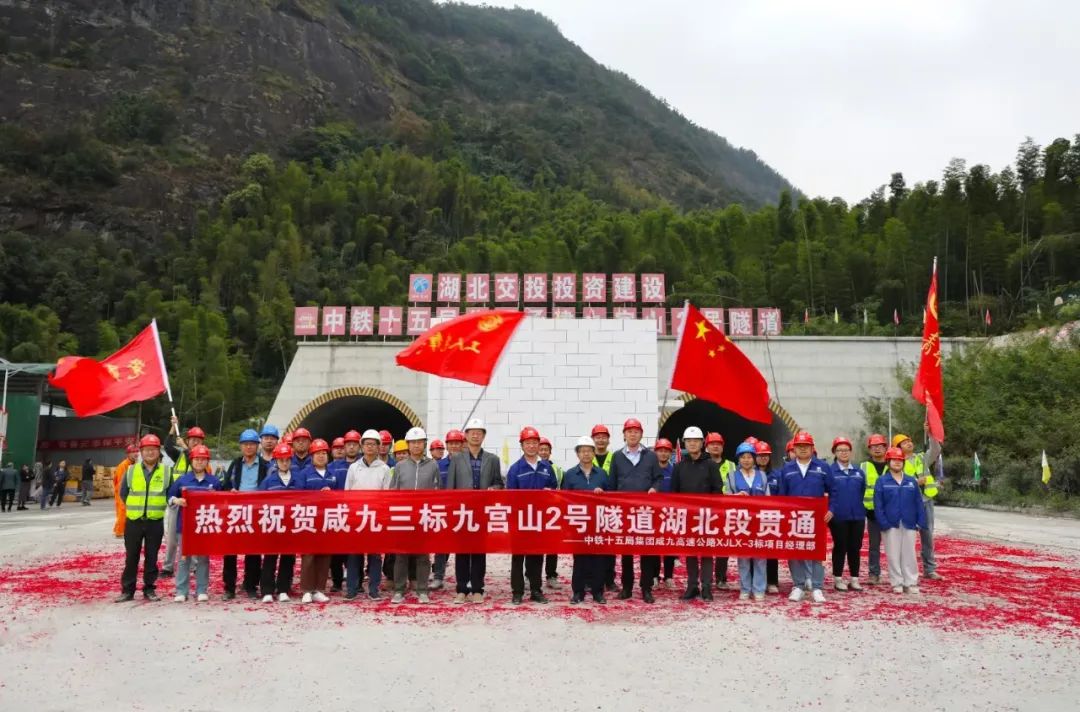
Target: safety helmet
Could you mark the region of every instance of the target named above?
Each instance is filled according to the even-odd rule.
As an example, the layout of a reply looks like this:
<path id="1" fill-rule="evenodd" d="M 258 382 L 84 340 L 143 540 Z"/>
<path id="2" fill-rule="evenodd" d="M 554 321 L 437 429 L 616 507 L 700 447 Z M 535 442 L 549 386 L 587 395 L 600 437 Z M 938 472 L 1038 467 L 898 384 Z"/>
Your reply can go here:
<path id="1" fill-rule="evenodd" d="M 291 445 L 293 441 L 294 437 L 293 433 L 288 432 L 281 438 L 281 442 L 287 445 Z"/>
<path id="2" fill-rule="evenodd" d="M 381 442 L 381 434 L 373 429 L 366 429 L 361 437 L 361 442 L 368 440 L 373 440 L 377 443 Z"/>
<path id="3" fill-rule="evenodd" d="M 444 445 L 442 441 L 438 439 L 433 439 L 429 446 L 429 450 L 445 449 Z"/>
<path id="4" fill-rule="evenodd" d="M 350 430 L 343 436 L 343 441 L 346 443 L 350 442 L 354 442 L 358 443 L 361 442 L 361 436 L 359 432 L 355 430 Z"/>
<path id="5" fill-rule="evenodd" d="M 534 439 L 539 440 L 540 436 L 538 431 L 534 427 L 526 426 L 520 431 L 519 438 L 519 443 L 529 439 Z"/>
<path id="6" fill-rule="evenodd" d="M 875 433 L 869 436 L 867 440 L 867 448 L 872 447 L 878 445 L 880 445 L 888 447 L 888 442 L 885 436 L 881 434 Z"/>
<path id="7" fill-rule="evenodd" d="M 893 446 L 886 450 L 885 457 L 885 461 L 896 460 L 904 461 L 905 457 L 903 451 L 898 447 Z"/>
<path id="8" fill-rule="evenodd" d="M 749 436 L 742 442 L 748 443 L 752 445 L 756 445 L 756 444 L 759 440 L 755 437 L 753 436 Z"/>
<path id="9" fill-rule="evenodd" d="M 831 451 L 835 453 L 838 446 L 843 445 L 847 445 L 850 450 L 853 446 L 851 440 L 844 436 L 838 436 L 832 441 Z"/>
<path id="10" fill-rule="evenodd" d="M 463 431 L 467 432 L 470 430 L 480 430 L 486 433 L 486 427 L 482 419 L 476 418 L 471 418 L 466 424 Z"/>
<path id="11" fill-rule="evenodd" d="M 379 430 L 380 442 L 383 444 L 390 445 L 393 441 L 393 436 L 389 431 L 385 430 Z"/>
<path id="12" fill-rule="evenodd" d="M 267 424 L 262 427 L 260 433 L 260 437 L 268 436 L 280 439 L 280 433 L 277 427 L 271 424 Z"/>
<path id="13" fill-rule="evenodd" d="M 412 427 L 407 432 L 405 436 L 405 441 L 427 441 L 427 436 L 423 428 L 417 427 Z"/>
<path id="14" fill-rule="evenodd" d="M 755 450 L 757 455 L 772 455 L 771 447 L 768 442 L 763 440 L 759 440 L 755 445 Z"/>
<path id="15" fill-rule="evenodd" d="M 716 432 L 709 432 L 705 439 L 705 444 L 706 446 L 710 444 L 717 443 L 723 446 L 725 441 L 722 435 Z"/>
<path id="16" fill-rule="evenodd" d="M 704 439 L 704 435 L 701 429 L 696 426 L 690 426 L 685 429 L 683 435 L 683 440 L 692 439 Z"/>
<path id="17" fill-rule="evenodd" d="M 298 439 L 305 438 L 311 440 L 312 436 L 309 430 L 302 427 L 298 428 L 292 432 L 292 438 L 294 442 Z"/>
<path id="18" fill-rule="evenodd" d="M 541 436 L 539 440 L 539 445 L 542 446 L 547 445 L 549 448 L 552 447 L 552 442 L 546 437 Z"/>
<path id="19" fill-rule="evenodd" d="M 674 449 L 671 442 L 665 438 L 659 438 L 655 443 L 653 450 L 666 449 L 670 451 Z"/>
<path id="20" fill-rule="evenodd" d="M 331 445 L 332 449 L 345 448 L 345 441 L 343 437 L 338 437 L 333 440 Z"/>
<path id="21" fill-rule="evenodd" d="M 623 428 L 623 432 L 624 432 L 630 429 L 634 429 L 643 430 L 642 424 L 635 418 L 628 418 L 624 423 Z"/>
<path id="22" fill-rule="evenodd" d="M 597 424 L 592 428 L 591 432 L 591 436 L 595 437 L 598 435 L 606 435 L 610 438 L 610 432 L 608 428 L 603 424 Z"/>
<path id="23" fill-rule="evenodd" d="M 591 436 L 581 436 L 577 441 L 575 445 L 575 454 L 582 447 L 586 447 L 595 448 L 595 446 Z"/>
<path id="24" fill-rule="evenodd" d="M 157 435 L 150 433 L 142 437 L 139 443 L 139 448 L 152 447 L 160 448 L 161 442 Z"/>
<path id="25" fill-rule="evenodd" d="M 756 449 L 754 445 L 749 443 L 743 442 L 738 445 L 735 453 L 737 458 L 744 454 L 748 454 L 755 455 L 757 454 Z"/>
<path id="26" fill-rule="evenodd" d="M 786 443 L 785 452 L 787 453 L 791 453 L 794 449 L 794 441 L 795 440 L 791 439 Z"/>
<path id="27" fill-rule="evenodd" d="M 193 460 L 197 458 L 211 459 L 211 452 L 207 446 L 200 444 L 191 448 L 189 452 L 189 460 Z"/>
<path id="28" fill-rule="evenodd" d="M 456 429 L 451 429 L 446 435 L 445 439 L 447 443 L 454 442 L 465 442 L 465 436 L 463 432 Z"/>
<path id="29" fill-rule="evenodd" d="M 404 452 L 408 450 L 408 443 L 404 440 L 399 440 L 394 443 L 392 451 L 394 453 Z"/>
<path id="30" fill-rule="evenodd" d="M 892 442 L 892 446 L 899 448 L 905 440 L 911 440 L 911 438 L 905 434 L 898 433 L 893 437 Z"/>
<path id="31" fill-rule="evenodd" d="M 309 450 L 309 454 L 313 455 L 319 452 L 328 452 L 330 448 L 327 442 L 321 438 L 319 439 L 314 439 L 311 444 Z"/>
<path id="32" fill-rule="evenodd" d="M 808 445 L 813 446 L 815 445 L 814 440 L 811 434 L 804 430 L 798 431 L 792 440 L 793 445 Z"/>
<path id="33" fill-rule="evenodd" d="M 206 437 L 205 432 L 199 426 L 194 426 L 189 428 L 186 435 L 187 438 L 198 438 L 205 439 Z"/>
<path id="34" fill-rule="evenodd" d="M 139 449 L 139 446 L 133 443 L 126 446 L 126 453 L 129 454 L 138 453 Z"/>
<path id="35" fill-rule="evenodd" d="M 260 437 L 254 429 L 246 429 L 240 434 L 239 441 L 240 444 L 247 443 L 257 443 L 260 441 Z"/>
<path id="36" fill-rule="evenodd" d="M 291 447 L 286 442 L 281 442 L 276 445 L 272 452 L 272 459 L 279 459 L 292 458 L 293 454 Z"/>

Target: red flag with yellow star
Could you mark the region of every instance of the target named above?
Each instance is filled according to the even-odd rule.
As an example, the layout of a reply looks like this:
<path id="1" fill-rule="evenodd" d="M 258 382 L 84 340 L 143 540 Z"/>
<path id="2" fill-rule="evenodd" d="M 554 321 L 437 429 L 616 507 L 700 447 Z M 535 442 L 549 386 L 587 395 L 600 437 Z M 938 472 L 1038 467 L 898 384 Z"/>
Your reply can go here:
<path id="1" fill-rule="evenodd" d="M 151 324 L 120 350 L 100 362 L 89 357 L 65 357 L 60 359 L 53 374 L 48 379 L 52 386 L 63 389 L 77 416 L 86 417 L 110 411 L 132 402 L 146 400 L 166 391 L 166 377 L 155 325 Z"/>
<path id="2" fill-rule="evenodd" d="M 931 283 L 928 292 L 920 361 L 913 384 L 912 393 L 913 399 L 926 406 L 926 421 L 931 437 L 942 443 L 945 437 L 943 421 L 943 392 L 942 365 L 938 309 L 936 257 L 933 266 Z"/>
<path id="3" fill-rule="evenodd" d="M 758 369 L 717 326 L 713 324 L 693 305 L 687 304 L 682 328 L 680 332 L 670 386 L 714 403 L 743 417 L 757 422 L 770 423 L 773 417 L 769 407 L 770 398 L 766 381 Z"/>
<path id="4" fill-rule="evenodd" d="M 395 358 L 398 365 L 414 370 L 482 385 L 489 383 L 502 353 L 524 316 L 523 312 L 507 310 L 489 310 L 465 314 L 433 327 L 421 335 L 408 347 L 397 354 Z"/>

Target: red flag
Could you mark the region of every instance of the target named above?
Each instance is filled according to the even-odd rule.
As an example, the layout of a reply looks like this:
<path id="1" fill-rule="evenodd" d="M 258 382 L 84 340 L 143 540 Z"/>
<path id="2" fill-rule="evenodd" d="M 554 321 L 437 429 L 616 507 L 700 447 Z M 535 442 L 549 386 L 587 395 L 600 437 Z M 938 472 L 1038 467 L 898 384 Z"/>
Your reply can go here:
<path id="1" fill-rule="evenodd" d="M 77 416 L 86 417 L 110 411 L 131 402 L 146 400 L 167 390 L 167 381 L 155 324 L 151 324 L 120 350 L 100 362 L 88 357 L 65 357 L 59 360 L 54 374 L 49 376 L 50 385 L 64 390 Z"/>
<path id="2" fill-rule="evenodd" d="M 985 322 L 986 326 L 990 326 L 992 322 L 991 318 L 991 314 L 988 308 L 985 312 Z"/>
<path id="3" fill-rule="evenodd" d="M 809 317 L 809 313 L 808 309 L 804 309 L 804 323 L 809 323 L 810 319 Z"/>
<path id="4" fill-rule="evenodd" d="M 670 386 L 709 401 L 751 420 L 767 423 L 772 422 L 772 414 L 769 408 L 770 397 L 765 379 L 753 364 L 720 329 L 707 320 L 697 308 L 687 303 L 685 316 L 679 338 Z"/>
<path id="5" fill-rule="evenodd" d="M 895 325 L 899 325 L 900 321 L 899 317 L 898 310 L 894 308 L 893 320 Z"/>
<path id="6" fill-rule="evenodd" d="M 945 437 L 943 422 L 943 392 L 938 305 L 936 259 L 935 260 L 926 305 L 927 318 L 924 327 L 920 363 L 913 383 L 912 394 L 915 400 L 926 406 L 926 417 L 931 436 L 939 442 L 943 442 Z"/>
<path id="7" fill-rule="evenodd" d="M 396 355 L 397 364 L 413 370 L 487 386 L 503 351 L 524 316 L 523 312 L 507 310 L 486 310 L 479 312 L 465 314 L 433 327 L 419 336 L 411 345 Z"/>
<path id="8" fill-rule="evenodd" d="M 682 450 L 681 439 L 677 439 L 676 444 L 675 457 L 674 455 L 675 465 L 682 461 Z"/>

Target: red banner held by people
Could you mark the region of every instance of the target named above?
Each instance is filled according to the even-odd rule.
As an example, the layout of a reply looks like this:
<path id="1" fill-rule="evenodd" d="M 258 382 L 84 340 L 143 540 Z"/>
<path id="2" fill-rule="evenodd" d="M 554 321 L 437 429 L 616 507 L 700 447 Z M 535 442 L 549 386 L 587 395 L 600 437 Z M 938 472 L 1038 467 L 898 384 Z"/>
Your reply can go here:
<path id="1" fill-rule="evenodd" d="M 548 490 L 530 491 L 493 491 L 187 492 L 181 545 L 185 556 L 203 555 L 284 553 L 303 554 L 342 554 L 364 552 L 415 554 L 450 552 L 541 554 L 620 554 L 722 556 L 823 560 L 826 553 L 825 499 L 807 498 L 610 493 L 600 494 Z"/>

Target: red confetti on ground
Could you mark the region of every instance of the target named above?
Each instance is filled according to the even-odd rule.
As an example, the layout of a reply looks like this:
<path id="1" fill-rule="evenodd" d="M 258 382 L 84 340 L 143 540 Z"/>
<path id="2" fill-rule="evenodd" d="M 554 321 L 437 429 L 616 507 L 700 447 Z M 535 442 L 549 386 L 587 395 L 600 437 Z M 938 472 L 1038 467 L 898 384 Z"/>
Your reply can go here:
<path id="1" fill-rule="evenodd" d="M 369 623 L 407 619 L 432 623 L 510 616 L 532 616 L 614 624 L 655 624 L 659 616 L 666 620 L 733 617 L 738 614 L 755 614 L 824 621 L 841 626 L 864 621 L 887 621 L 891 624 L 922 624 L 945 630 L 978 633 L 1006 629 L 1018 633 L 1075 637 L 1080 635 L 1080 576 L 1074 560 L 1044 552 L 941 536 L 935 544 L 939 567 L 947 581 L 920 581 L 921 596 L 894 594 L 888 585 L 866 586 L 862 593 L 832 591 L 830 575 L 826 580 L 826 605 L 787 602 L 790 584 L 785 565 L 781 565 L 781 596 L 769 596 L 764 603 L 738 603 L 737 568 L 732 560 L 730 578 L 734 591 L 717 591 L 714 603 L 680 601 L 683 567 L 676 568 L 677 588 L 657 588 L 655 606 L 644 605 L 637 590 L 631 601 L 617 601 L 610 594 L 608 605 L 569 605 L 569 583 L 564 576 L 562 590 L 547 593 L 552 603 L 546 606 L 527 603 L 517 608 L 509 603 L 509 574 L 501 572 L 508 557 L 489 558 L 487 604 L 450 606 L 453 590 L 452 578 L 447 589 L 433 593 L 433 605 L 417 606 L 410 595 L 405 605 L 390 605 L 387 595 L 377 603 L 363 596 L 349 603 L 335 595 L 330 604 L 299 605 L 297 595 L 292 604 L 261 604 L 240 597 L 231 602 L 221 601 L 220 559 L 211 559 L 211 603 L 186 605 L 236 607 L 238 615 L 248 615 L 252 624 L 266 624 L 266 614 L 278 618 L 321 619 L 340 626 L 359 614 Z M 11 606 L 40 608 L 105 603 L 120 593 L 118 583 L 123 563 L 122 552 L 91 552 L 41 561 L 26 567 L 0 569 L 0 594 Z M 173 580 L 159 579 L 159 594 L 171 598 Z M 559 557 L 564 575 L 569 567 L 569 556 Z"/>

